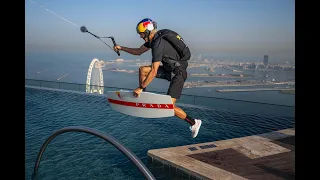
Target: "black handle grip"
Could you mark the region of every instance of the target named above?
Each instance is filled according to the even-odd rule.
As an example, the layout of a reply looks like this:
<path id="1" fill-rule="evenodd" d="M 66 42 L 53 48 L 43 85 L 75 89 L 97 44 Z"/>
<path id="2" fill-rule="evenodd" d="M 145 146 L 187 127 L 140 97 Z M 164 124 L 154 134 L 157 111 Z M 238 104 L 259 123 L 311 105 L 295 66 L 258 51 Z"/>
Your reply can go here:
<path id="1" fill-rule="evenodd" d="M 113 37 L 109 37 L 112 39 L 114 46 L 116 46 L 116 43 Z M 119 57 L 120 55 L 120 54 L 119 50 L 116 50 L 116 52 L 118 55 Z"/>

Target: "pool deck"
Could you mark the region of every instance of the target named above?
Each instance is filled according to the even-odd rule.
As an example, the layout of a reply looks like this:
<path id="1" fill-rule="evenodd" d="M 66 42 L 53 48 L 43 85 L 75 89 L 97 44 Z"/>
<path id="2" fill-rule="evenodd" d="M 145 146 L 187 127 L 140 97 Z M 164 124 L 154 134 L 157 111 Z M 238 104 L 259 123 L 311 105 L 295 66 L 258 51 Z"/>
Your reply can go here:
<path id="1" fill-rule="evenodd" d="M 186 174 L 193 179 L 231 180 L 256 179 L 262 180 L 263 179 L 274 180 L 295 179 L 295 128 L 290 129 L 285 129 L 268 133 L 225 140 L 182 146 L 149 150 L 148 155 L 151 159 L 152 162 L 158 162 L 165 166 L 178 170 Z"/>

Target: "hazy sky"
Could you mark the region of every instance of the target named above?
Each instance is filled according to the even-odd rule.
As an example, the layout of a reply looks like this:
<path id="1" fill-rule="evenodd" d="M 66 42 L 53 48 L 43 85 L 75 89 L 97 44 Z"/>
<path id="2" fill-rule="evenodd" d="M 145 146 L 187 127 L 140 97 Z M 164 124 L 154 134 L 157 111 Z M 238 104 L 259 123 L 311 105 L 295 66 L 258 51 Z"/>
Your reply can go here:
<path id="1" fill-rule="evenodd" d="M 295 45 L 295 0 L 177 0 L 147 1 L 141 0 L 137 1 L 131 0 L 114 1 L 100 0 L 35 0 L 33 1 L 73 23 L 70 23 L 33 3 L 29 0 L 25 0 L 25 29 L 26 51 L 40 51 L 44 50 L 57 51 L 104 51 L 113 52 L 100 41 L 87 33 L 81 33 L 79 26 L 85 25 L 89 31 L 99 36 L 114 36 L 118 44 L 131 47 L 139 47 L 143 42 L 135 30 L 137 22 L 146 17 L 150 18 L 158 23 L 158 29 L 169 28 L 179 33 L 191 48 L 191 52 L 210 54 L 229 54 L 243 56 L 262 56 L 267 53 L 271 57 L 275 57 L 285 60 L 294 61 Z M 113 45 L 110 39 L 104 39 L 108 44 Z"/>

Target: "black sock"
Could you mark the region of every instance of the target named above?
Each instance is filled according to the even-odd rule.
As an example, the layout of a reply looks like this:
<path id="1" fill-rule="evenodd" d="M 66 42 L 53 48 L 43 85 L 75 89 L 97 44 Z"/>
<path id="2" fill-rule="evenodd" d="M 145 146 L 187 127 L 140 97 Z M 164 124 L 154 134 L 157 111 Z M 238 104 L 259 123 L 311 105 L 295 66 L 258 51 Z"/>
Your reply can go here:
<path id="1" fill-rule="evenodd" d="M 195 124 L 195 120 L 191 117 L 187 115 L 185 119 L 191 126 Z"/>

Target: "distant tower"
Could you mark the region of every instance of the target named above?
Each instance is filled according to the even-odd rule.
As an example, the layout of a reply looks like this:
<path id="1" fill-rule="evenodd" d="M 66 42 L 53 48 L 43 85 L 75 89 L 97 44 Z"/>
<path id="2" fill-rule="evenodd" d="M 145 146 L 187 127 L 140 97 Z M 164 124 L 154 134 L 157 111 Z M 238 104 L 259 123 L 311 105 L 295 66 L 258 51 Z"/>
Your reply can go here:
<path id="1" fill-rule="evenodd" d="M 202 54 L 199 54 L 198 57 L 198 61 L 199 63 L 202 59 Z"/>
<path id="2" fill-rule="evenodd" d="M 263 64 L 264 66 L 268 66 L 268 55 L 264 55 Z"/>

